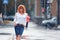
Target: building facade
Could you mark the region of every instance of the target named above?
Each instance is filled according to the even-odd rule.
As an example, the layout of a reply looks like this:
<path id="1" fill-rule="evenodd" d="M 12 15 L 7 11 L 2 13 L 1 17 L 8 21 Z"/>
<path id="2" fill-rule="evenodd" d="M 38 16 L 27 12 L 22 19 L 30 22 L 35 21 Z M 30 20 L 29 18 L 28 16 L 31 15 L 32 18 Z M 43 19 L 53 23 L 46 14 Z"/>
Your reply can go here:
<path id="1" fill-rule="evenodd" d="M 57 17 L 58 11 L 58 9 L 57 4 L 58 6 L 57 2 L 58 4 L 57 0 L 34 0 L 34 4 L 33 2 L 34 6 L 34 8 L 33 17 L 36 19 L 34 19 L 39 25 L 41 23 L 43 19 L 41 18 L 45 18 L 49 19 L 53 17 Z"/>
<path id="2" fill-rule="evenodd" d="M 35 0 L 35 12 L 36 16 L 43 16 L 44 15 L 43 12 L 46 12 L 46 15 L 50 14 L 49 13 L 53 15 L 51 16 L 56 16 L 57 14 L 56 15 L 57 11 L 57 0 L 53 0 L 52 2 L 48 2 L 52 0 L 36 0 Z M 45 7 L 44 8 L 44 9 L 41 8 Z M 47 3 L 45 2 L 47 1 Z M 49 7 L 50 7 L 50 8 L 49 9 Z"/>
<path id="3" fill-rule="evenodd" d="M 16 0 L 16 3 L 15 0 L 9 0 L 9 2 L 6 6 L 6 14 L 9 15 L 14 15 L 15 13 L 15 2 L 16 4 L 16 11 L 19 4 L 24 4 L 26 6 L 27 12 L 31 17 L 31 19 L 37 21 L 37 24 L 40 20 L 42 23 L 42 18 L 48 18 L 53 17 L 57 17 L 60 24 L 59 18 L 60 20 L 60 1 L 58 0 Z M 1 1 L 3 0 L 0 0 L 0 10 L 2 6 L 4 8 L 2 9 L 4 14 L 4 9 L 5 7 L 3 3 Z"/>

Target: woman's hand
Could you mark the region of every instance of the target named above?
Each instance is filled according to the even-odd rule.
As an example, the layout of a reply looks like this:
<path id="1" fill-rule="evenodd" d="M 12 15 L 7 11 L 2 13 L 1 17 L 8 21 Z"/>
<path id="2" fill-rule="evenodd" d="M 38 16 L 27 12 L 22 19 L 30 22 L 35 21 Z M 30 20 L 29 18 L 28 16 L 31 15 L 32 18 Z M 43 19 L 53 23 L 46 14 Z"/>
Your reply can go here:
<path id="1" fill-rule="evenodd" d="M 14 21 L 14 26 L 16 26 L 16 23 Z"/>

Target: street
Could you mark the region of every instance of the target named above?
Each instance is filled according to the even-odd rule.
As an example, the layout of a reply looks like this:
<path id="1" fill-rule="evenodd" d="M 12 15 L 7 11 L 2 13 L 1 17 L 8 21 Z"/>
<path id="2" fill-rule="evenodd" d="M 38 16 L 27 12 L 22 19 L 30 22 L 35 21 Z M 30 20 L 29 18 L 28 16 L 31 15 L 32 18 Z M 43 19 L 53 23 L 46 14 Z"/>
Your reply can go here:
<path id="1" fill-rule="evenodd" d="M 60 30 L 56 30 L 52 29 L 53 30 L 47 29 L 45 29 L 41 26 L 39 26 L 33 22 L 30 22 L 28 28 L 29 29 L 25 29 L 23 35 L 21 36 L 26 37 L 21 39 L 22 40 L 60 40 L 60 35 L 59 37 L 60 33 Z M 0 28 L 0 40 L 16 40 L 15 33 L 13 25 L 13 23 L 12 23 L 8 24 L 8 27 L 6 24 L 5 26 L 1 25 Z M 59 28 L 59 27 L 58 26 L 58 28 Z"/>

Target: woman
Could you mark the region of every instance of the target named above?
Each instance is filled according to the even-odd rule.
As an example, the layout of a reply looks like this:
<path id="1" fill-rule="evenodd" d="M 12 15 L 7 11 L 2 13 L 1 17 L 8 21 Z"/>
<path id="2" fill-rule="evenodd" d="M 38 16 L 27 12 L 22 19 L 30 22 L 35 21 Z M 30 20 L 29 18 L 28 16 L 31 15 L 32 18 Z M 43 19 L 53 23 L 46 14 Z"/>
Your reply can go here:
<path id="1" fill-rule="evenodd" d="M 24 26 L 26 26 L 26 19 L 28 15 L 27 15 L 25 6 L 21 4 L 21 5 L 18 6 L 17 13 L 15 15 L 14 23 L 16 36 L 16 40 L 21 40 L 21 36 L 22 36 L 24 30 Z"/>

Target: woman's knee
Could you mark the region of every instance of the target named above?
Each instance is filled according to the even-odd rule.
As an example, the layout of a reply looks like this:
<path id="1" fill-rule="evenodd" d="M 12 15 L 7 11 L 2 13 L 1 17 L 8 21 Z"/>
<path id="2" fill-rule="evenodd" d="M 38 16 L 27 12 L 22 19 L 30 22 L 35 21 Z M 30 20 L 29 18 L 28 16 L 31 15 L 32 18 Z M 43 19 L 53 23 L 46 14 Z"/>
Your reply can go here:
<path id="1" fill-rule="evenodd" d="M 21 37 L 21 35 L 18 35 L 18 37 Z"/>

